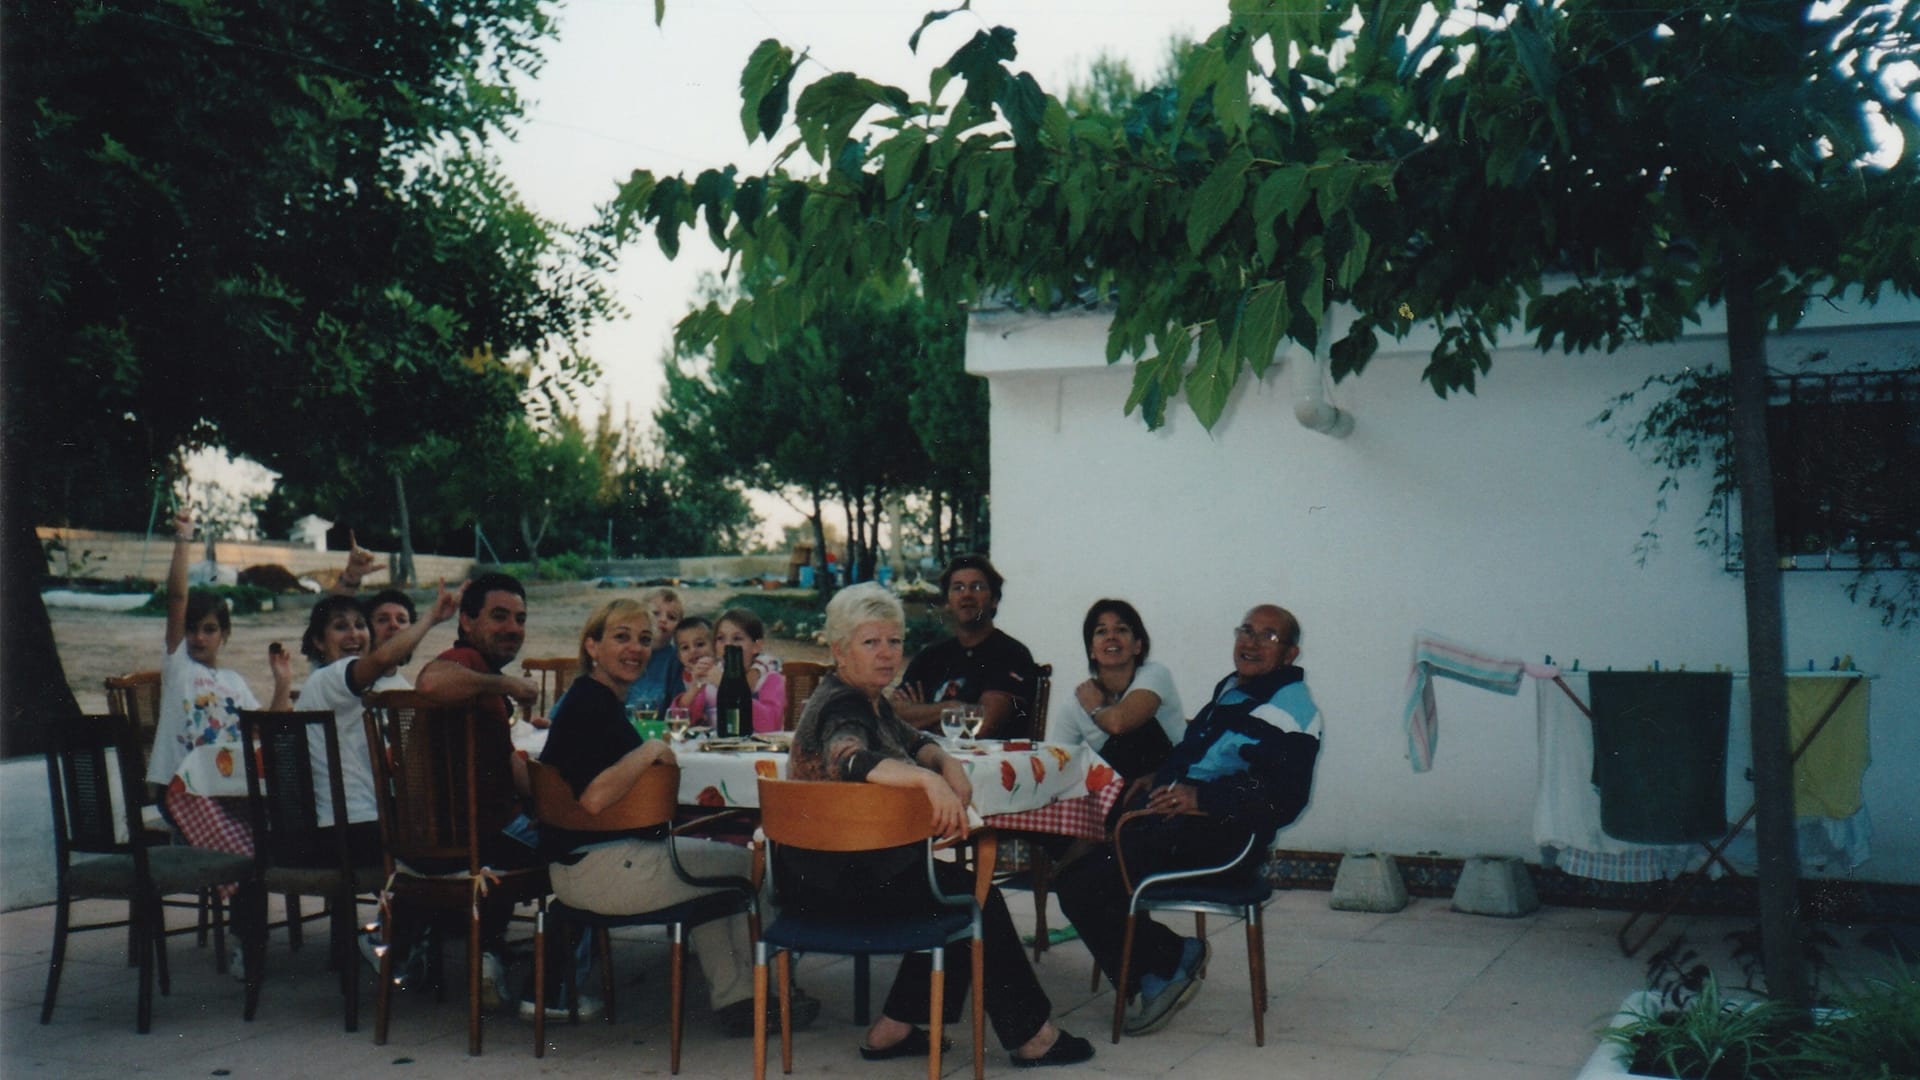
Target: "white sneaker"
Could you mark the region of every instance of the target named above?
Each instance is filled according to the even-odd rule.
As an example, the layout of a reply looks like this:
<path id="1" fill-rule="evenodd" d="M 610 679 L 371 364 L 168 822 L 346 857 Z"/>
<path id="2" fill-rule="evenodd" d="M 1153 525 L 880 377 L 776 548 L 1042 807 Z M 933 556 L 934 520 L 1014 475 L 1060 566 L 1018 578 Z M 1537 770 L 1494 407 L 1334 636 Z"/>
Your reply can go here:
<path id="1" fill-rule="evenodd" d="M 244 982 L 246 978 L 244 945 L 237 941 L 229 942 L 227 973 L 236 981 Z"/>
<path id="2" fill-rule="evenodd" d="M 493 1010 L 501 1008 L 506 1000 L 501 990 L 506 984 L 506 966 L 504 958 L 496 953 L 482 953 L 481 974 L 480 1001 L 482 1009 Z"/>
<path id="3" fill-rule="evenodd" d="M 583 1020 L 595 1019 L 604 1013 L 604 1000 L 583 993 L 580 998 L 579 1016 Z M 569 1011 L 565 1004 L 555 1004 L 549 1003 L 545 1009 L 547 1020 L 568 1020 Z M 524 999 L 519 1002 L 518 1010 L 521 1020 L 532 1021 L 536 1016 L 536 1002 Z"/>

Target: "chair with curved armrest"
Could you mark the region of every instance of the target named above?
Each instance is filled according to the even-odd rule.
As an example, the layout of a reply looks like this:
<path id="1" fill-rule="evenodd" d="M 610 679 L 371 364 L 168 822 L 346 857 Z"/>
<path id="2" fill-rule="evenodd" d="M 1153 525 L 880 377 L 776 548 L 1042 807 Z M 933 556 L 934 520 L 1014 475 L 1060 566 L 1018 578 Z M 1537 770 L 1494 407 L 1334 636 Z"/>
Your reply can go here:
<path id="1" fill-rule="evenodd" d="M 662 926 L 670 928 L 670 1070 L 678 1075 L 683 1028 L 685 934 L 688 928 L 744 912 L 757 929 L 757 912 L 752 885 L 746 878 L 694 876 L 682 869 L 672 845 L 674 836 L 738 811 L 727 811 L 667 829 L 666 841 L 675 874 L 689 884 L 714 888 L 720 891 L 666 907 L 636 914 L 604 914 L 572 906 L 552 898 L 536 923 L 534 1036 L 536 1057 L 543 1057 L 546 1044 L 546 931 L 549 923 L 556 925 L 570 947 L 575 926 L 593 931 L 599 960 L 608 1022 L 614 1021 L 614 986 L 608 930 L 619 927 Z M 582 807 L 564 778 L 552 767 L 531 761 L 527 767 L 538 819 L 543 826 L 578 832 L 624 832 L 670 826 L 675 816 L 680 771 L 677 765 L 652 764 L 620 799 L 596 814 Z M 571 1022 L 578 1023 L 579 990 L 571 962 L 563 973 Z M 573 956 L 569 946 L 558 955 Z"/>
<path id="2" fill-rule="evenodd" d="M 188 846 L 148 843 L 140 813 L 138 755 L 127 719 L 111 715 L 82 715 L 49 725 L 46 763 L 51 801 L 56 874 L 56 909 L 48 975 L 40 1022 L 51 1023 L 70 932 L 127 926 L 139 969 L 136 1030 L 145 1035 L 151 1028 L 153 988 L 156 975 L 162 995 L 169 992 L 162 897 L 169 894 L 198 893 L 231 882 L 250 882 L 255 874 L 253 858 Z M 127 900 L 130 912 L 125 920 L 75 926 L 69 922 L 72 901 L 87 898 Z M 243 1016 L 251 1021 L 257 1003 L 258 969 L 250 971 Z M 250 961 L 258 952 L 257 940 L 246 943 Z M 264 911 L 254 923 L 264 927 Z M 114 807 L 117 786 L 120 806 Z"/>
<path id="3" fill-rule="evenodd" d="M 1263 1021 L 1267 1001 L 1262 910 L 1273 894 L 1273 887 L 1257 864 L 1266 852 L 1256 846 L 1251 833 L 1237 855 L 1217 865 L 1159 872 L 1136 880 L 1126 865 L 1121 837 L 1128 824 L 1138 818 L 1163 816 L 1154 811 L 1136 810 L 1123 815 L 1114 827 L 1114 845 L 1122 881 L 1130 896 L 1118 985 L 1128 987 L 1135 930 L 1138 914 L 1162 911 L 1190 912 L 1201 918 L 1212 913 L 1245 919 L 1256 1046 L 1265 1046 Z M 1117 1045 L 1121 1035 L 1127 994 L 1116 992 L 1112 1039 Z"/>
<path id="4" fill-rule="evenodd" d="M 777 954 L 782 1023 L 783 1072 L 792 1073 L 790 1002 L 791 952 L 817 952 L 856 956 L 926 952 L 931 954 L 929 1079 L 938 1080 L 940 1073 L 944 985 L 944 949 L 950 943 L 971 939 L 972 1044 L 976 1080 L 984 1075 L 984 951 L 981 910 L 990 888 L 998 841 L 990 829 L 975 835 L 975 883 L 971 894 L 954 895 L 943 892 L 934 876 L 935 838 L 928 799 L 919 790 L 864 783 L 785 781 L 762 778 L 758 784 L 765 844 L 755 844 L 753 868 L 756 889 L 764 878 L 774 846 L 826 852 L 857 852 L 917 845 L 925 847 L 929 888 L 938 905 L 924 914 L 886 917 L 851 911 L 841 916 L 783 911 L 756 936 L 754 1080 L 764 1080 L 766 1069 L 766 1021 L 769 955 Z"/>
<path id="5" fill-rule="evenodd" d="M 440 707 L 413 691 L 393 691 L 370 696 L 365 721 L 379 807 L 384 857 L 382 906 L 389 934 L 396 934 L 393 917 L 402 904 L 465 913 L 468 923 L 468 975 L 469 1055 L 481 1054 L 481 903 L 543 903 L 549 890 L 546 866 L 492 868 L 481 855 L 489 826 L 481 811 L 514 802 L 510 770 L 511 745 L 505 729 L 482 731 L 489 720 L 464 706 Z M 393 983 L 393 951 L 383 952 L 376 1001 L 375 1044 L 386 1043 Z"/>
<path id="6" fill-rule="evenodd" d="M 563 695 L 578 673 L 579 659 L 575 656 L 525 659 L 521 661 L 523 676 L 539 682 L 539 695 L 532 707 L 532 716 L 548 716 L 551 709 Z"/>
<path id="7" fill-rule="evenodd" d="M 832 670 L 832 665 L 798 660 L 783 662 L 781 671 L 786 684 L 787 702 L 783 726 L 786 731 L 795 730 L 807 700 L 811 696 L 826 673 Z"/>
<path id="8" fill-rule="evenodd" d="M 257 868 L 267 892 L 320 896 L 328 900 L 330 963 L 340 976 L 347 1032 L 358 1030 L 359 982 L 355 953 L 358 896 L 377 892 L 384 877 L 378 864 L 355 865 L 348 841 L 348 817 L 339 732 L 331 710 L 280 712 L 241 710 L 240 723 L 244 742 L 256 751 L 244 756 Z M 315 797 L 313 743 L 317 737 L 323 750 L 332 811 L 327 821 L 319 821 Z M 289 913 L 288 926 L 298 926 L 296 913 Z"/>

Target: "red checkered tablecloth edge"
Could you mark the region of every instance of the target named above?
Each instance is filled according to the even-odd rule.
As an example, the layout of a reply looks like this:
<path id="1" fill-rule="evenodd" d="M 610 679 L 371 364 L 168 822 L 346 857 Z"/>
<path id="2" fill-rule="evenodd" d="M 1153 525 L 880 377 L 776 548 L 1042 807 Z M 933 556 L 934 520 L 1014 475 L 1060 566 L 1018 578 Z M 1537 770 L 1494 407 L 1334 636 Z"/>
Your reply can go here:
<path id="1" fill-rule="evenodd" d="M 230 813 L 220 800 L 191 794 L 185 791 L 182 782 L 176 778 L 165 793 L 166 813 L 190 845 L 236 855 L 252 855 L 254 850 L 250 827 L 242 820 Z M 223 898 L 232 897 L 235 885 L 220 886 L 220 894 Z"/>
<path id="2" fill-rule="evenodd" d="M 1113 780 L 1099 790 L 1082 797 L 1060 800 L 1037 809 L 984 817 L 984 824 L 1005 831 L 1030 831 L 1101 840 L 1106 836 L 1105 824 L 1108 813 L 1124 789 L 1124 782 L 1116 775 Z"/>

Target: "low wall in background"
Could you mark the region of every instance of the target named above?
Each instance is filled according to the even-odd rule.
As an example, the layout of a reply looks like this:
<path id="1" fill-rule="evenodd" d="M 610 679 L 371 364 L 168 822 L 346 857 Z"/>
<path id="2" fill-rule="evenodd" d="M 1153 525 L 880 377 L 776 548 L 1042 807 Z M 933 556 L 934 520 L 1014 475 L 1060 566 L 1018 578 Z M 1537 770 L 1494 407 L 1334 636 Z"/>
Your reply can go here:
<path id="1" fill-rule="evenodd" d="M 57 577 L 82 577 L 109 581 L 132 577 L 156 581 L 163 580 L 171 554 L 171 536 L 159 533 L 149 539 L 140 534 L 46 527 L 35 530 L 42 543 L 58 539 L 66 550 L 49 552 L 48 573 Z M 258 565 L 280 565 L 298 577 L 311 577 L 325 586 L 332 583 L 346 563 L 345 551 L 322 551 L 289 541 L 217 540 L 214 544 L 216 562 L 236 570 Z M 475 560 L 465 557 L 415 554 L 415 577 L 422 582 L 465 580 Z M 367 577 L 366 587 L 382 587 L 390 582 L 385 570 Z M 205 544 L 194 544 L 194 561 L 203 560 Z M 392 552 L 376 552 L 385 562 L 391 562 Z"/>

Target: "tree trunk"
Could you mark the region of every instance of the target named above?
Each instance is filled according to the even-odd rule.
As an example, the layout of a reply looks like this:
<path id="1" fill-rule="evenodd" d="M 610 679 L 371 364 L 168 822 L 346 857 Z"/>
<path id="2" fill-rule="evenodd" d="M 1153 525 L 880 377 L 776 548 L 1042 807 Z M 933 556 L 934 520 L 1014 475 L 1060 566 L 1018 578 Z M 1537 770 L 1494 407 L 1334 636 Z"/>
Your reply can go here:
<path id="1" fill-rule="evenodd" d="M 1792 769 L 1786 704 L 1784 618 L 1766 418 L 1769 391 L 1765 343 L 1765 317 L 1756 304 L 1757 277 L 1742 267 L 1729 274 L 1726 298 L 1732 407 L 1730 420 L 1741 506 L 1742 555 L 1746 613 L 1762 950 L 1768 991 L 1773 998 L 1803 1010 L 1812 1004 L 1801 956 L 1798 922 L 1798 861 L 1792 797 Z"/>
<path id="2" fill-rule="evenodd" d="M 81 713 L 60 660 L 49 615 L 40 594 L 46 578 L 45 556 L 34 530 L 33 516 L 17 493 L 22 481 L 10 477 L 6 484 L 4 519 L 0 524 L 0 595 L 5 597 L 4 618 L 0 618 L 0 736 L 0 758 L 45 753 L 47 727 Z M 9 470 L 23 468 L 20 456 L 10 455 Z"/>
<path id="3" fill-rule="evenodd" d="M 827 560 L 827 545 L 822 504 L 818 492 L 810 492 L 812 509 L 809 518 L 814 534 L 814 548 L 815 584 L 823 600 L 830 597 L 834 591 Z"/>
<path id="4" fill-rule="evenodd" d="M 546 509 L 541 512 L 539 530 L 532 529 L 532 520 L 527 511 L 522 510 L 519 515 L 519 525 L 523 540 L 526 546 L 529 563 L 537 563 L 539 545 L 552 520 L 552 513 Z"/>
<path id="5" fill-rule="evenodd" d="M 936 565 L 944 566 L 946 561 L 946 548 L 944 518 L 944 500 L 942 487 L 935 486 L 931 493 L 931 512 L 930 516 L 932 539 L 932 555 Z"/>
<path id="6" fill-rule="evenodd" d="M 415 582 L 414 552 L 410 528 L 410 513 L 402 473 L 396 469 L 393 473 L 397 513 L 397 530 L 400 548 L 390 575 L 394 587 L 407 587 Z"/>

